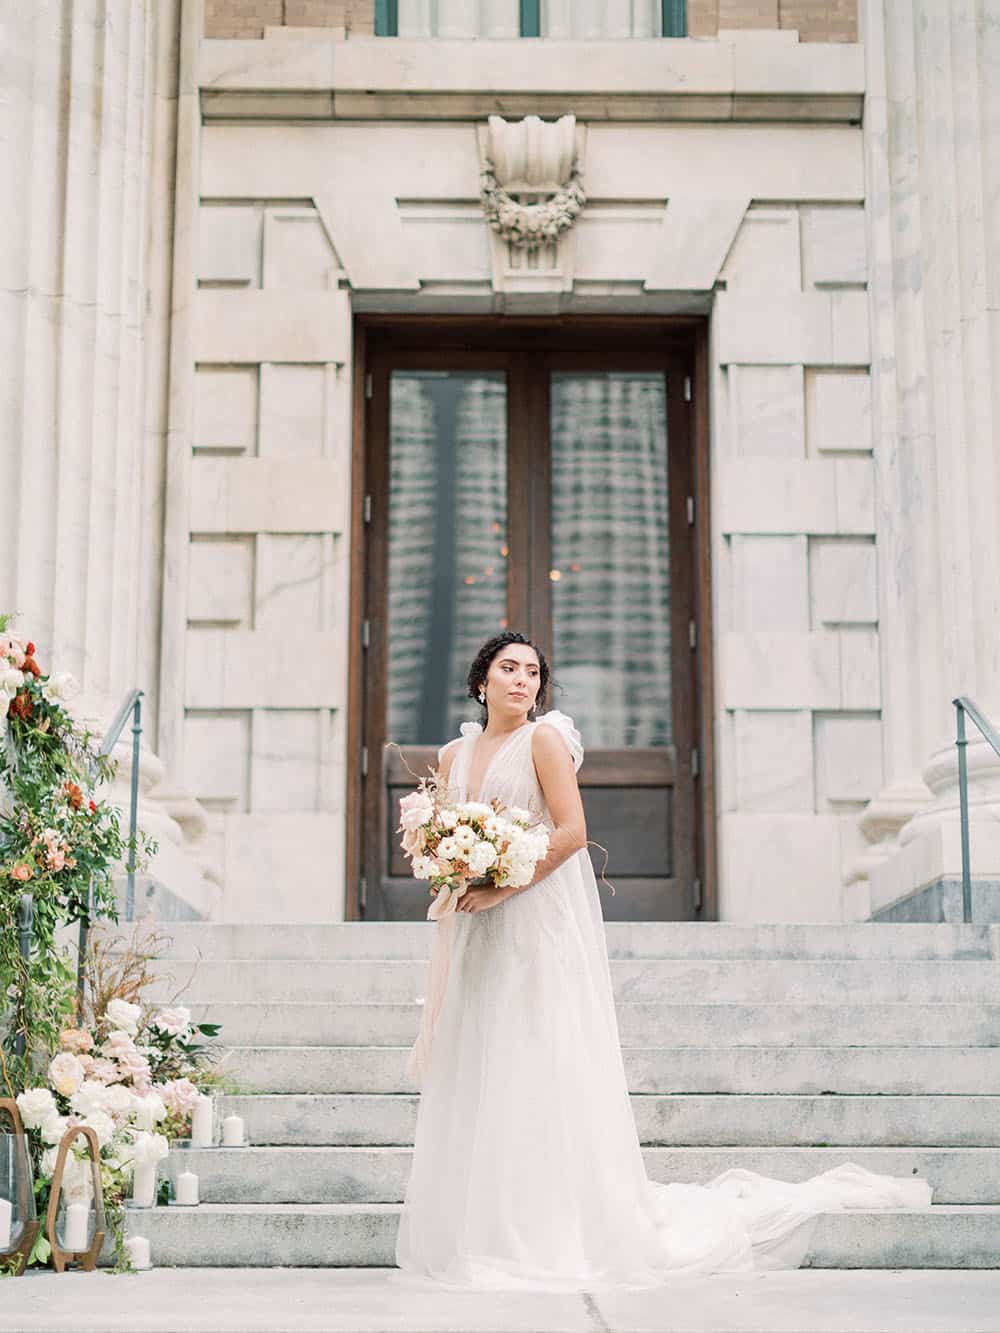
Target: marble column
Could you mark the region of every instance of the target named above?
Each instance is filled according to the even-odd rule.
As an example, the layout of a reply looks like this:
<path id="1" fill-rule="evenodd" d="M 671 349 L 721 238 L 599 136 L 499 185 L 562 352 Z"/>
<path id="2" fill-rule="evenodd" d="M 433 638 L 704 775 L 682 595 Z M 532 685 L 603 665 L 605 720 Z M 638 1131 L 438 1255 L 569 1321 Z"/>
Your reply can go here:
<path id="1" fill-rule="evenodd" d="M 865 125 L 874 360 L 872 372 L 878 495 L 878 533 L 886 788 L 868 805 L 861 822 L 873 845 L 853 876 L 870 878 L 873 915 L 932 916 L 946 897 L 953 910 L 960 857 L 954 696 L 969 694 L 995 723 L 1000 723 L 1000 466 L 996 385 L 1000 368 L 1000 100 L 992 74 L 1000 65 L 1000 0 L 865 0 L 861 18 L 867 70 Z M 986 911 L 989 881 L 1000 879 L 1000 760 L 971 727 L 969 748 L 972 864 L 984 892 L 979 907 Z"/>
<path id="2" fill-rule="evenodd" d="M 9 96 L 2 128 L 0 272 L 0 441 L 0 610 L 13 613 L 12 630 L 34 641 L 43 670 L 69 671 L 81 686 L 72 710 L 100 734 L 130 687 L 144 690 L 144 739 L 155 736 L 162 576 L 162 518 L 172 239 L 171 193 L 175 170 L 176 72 L 180 0 L 34 0 L 7 6 L 4 18 L 4 80 Z M 201 831 L 183 797 L 162 789 L 163 767 L 151 750 L 142 751 L 143 826 L 160 839 L 167 860 L 182 865 L 187 826 Z M 202 910 L 207 899 L 199 857 L 177 872 Z M 130 747 L 124 745 L 120 778 L 127 788 Z"/>

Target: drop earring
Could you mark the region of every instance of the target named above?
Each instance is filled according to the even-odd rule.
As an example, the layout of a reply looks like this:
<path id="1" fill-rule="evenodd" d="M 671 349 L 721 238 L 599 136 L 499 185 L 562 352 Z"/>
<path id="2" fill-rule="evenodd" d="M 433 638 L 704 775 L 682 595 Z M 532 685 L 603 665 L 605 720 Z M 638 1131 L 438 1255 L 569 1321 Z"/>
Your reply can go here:
<path id="1" fill-rule="evenodd" d="M 478 699 L 481 704 L 485 704 L 485 695 L 481 689 L 478 695 Z"/>

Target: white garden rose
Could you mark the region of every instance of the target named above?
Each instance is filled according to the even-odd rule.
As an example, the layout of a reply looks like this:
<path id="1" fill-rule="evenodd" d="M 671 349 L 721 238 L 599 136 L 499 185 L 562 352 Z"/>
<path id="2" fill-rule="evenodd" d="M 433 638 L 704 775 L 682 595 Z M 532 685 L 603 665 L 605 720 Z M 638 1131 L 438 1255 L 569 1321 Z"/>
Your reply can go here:
<path id="1" fill-rule="evenodd" d="M 84 1117 L 95 1111 L 107 1111 L 110 1088 L 99 1080 L 85 1079 L 70 1098 L 70 1104 L 73 1111 Z"/>
<path id="2" fill-rule="evenodd" d="M 56 1112 L 45 1117 L 38 1127 L 39 1132 L 44 1142 L 51 1144 L 59 1143 L 68 1125 L 68 1117 L 60 1115 Z"/>
<path id="3" fill-rule="evenodd" d="M 41 687 L 43 696 L 51 702 L 63 702 L 75 696 L 79 690 L 79 686 L 74 676 L 68 672 L 55 672 L 50 674 L 49 678 Z"/>
<path id="4" fill-rule="evenodd" d="M 116 997 L 109 1002 L 105 1011 L 106 1020 L 113 1028 L 122 1030 L 134 1037 L 138 1029 L 138 1021 L 142 1012 L 141 1006 L 132 1004 L 120 998 Z"/>
<path id="5" fill-rule="evenodd" d="M 137 1099 L 132 1090 L 122 1083 L 115 1083 L 109 1085 L 99 1084 L 104 1094 L 103 1109 L 115 1119 L 123 1120 L 132 1114 L 134 1103 Z"/>
<path id="6" fill-rule="evenodd" d="M 451 861 L 460 855 L 461 848 L 459 844 L 453 836 L 448 836 L 440 841 L 437 848 L 437 856 L 444 860 Z"/>
<path id="7" fill-rule="evenodd" d="M 133 1115 L 136 1124 L 141 1130 L 152 1131 L 156 1125 L 166 1117 L 167 1109 L 162 1098 L 156 1093 L 151 1091 L 141 1098 L 135 1098 Z"/>
<path id="8" fill-rule="evenodd" d="M 84 1067 L 76 1055 L 66 1050 L 57 1054 L 50 1063 L 48 1070 L 48 1080 L 54 1091 L 68 1097 L 77 1091 L 85 1077 Z"/>
<path id="9" fill-rule="evenodd" d="M 66 1156 L 64 1168 L 62 1189 L 67 1202 L 89 1202 L 93 1196 L 92 1166 L 89 1155 L 78 1157 L 72 1149 Z"/>
<path id="10" fill-rule="evenodd" d="M 417 856 L 413 858 L 412 869 L 415 878 L 425 880 L 431 879 L 436 872 L 436 863 L 434 858 L 423 856 Z"/>
<path id="11" fill-rule="evenodd" d="M 133 1166 L 157 1161 L 167 1156 L 169 1151 L 169 1142 L 164 1135 L 141 1130 L 135 1136 L 132 1142 L 124 1145 L 121 1151 L 122 1162 Z"/>
<path id="12" fill-rule="evenodd" d="M 423 826 L 432 817 L 434 805 L 433 800 L 427 792 L 418 790 L 409 794 L 400 800 L 400 826 L 403 831 L 412 832 Z"/>
<path id="13" fill-rule="evenodd" d="M 12 698 L 24 683 L 24 673 L 3 661 L 0 661 L 0 689 Z"/>
<path id="14" fill-rule="evenodd" d="M 474 830 L 468 825 L 460 825 L 451 836 L 460 848 L 464 851 L 469 850 L 477 841 L 477 836 Z"/>
<path id="15" fill-rule="evenodd" d="M 82 1123 L 91 1127 L 97 1136 L 99 1145 L 102 1149 L 112 1138 L 115 1128 L 112 1118 L 105 1112 L 101 1110 L 95 1110 L 86 1116 Z"/>
<path id="16" fill-rule="evenodd" d="M 531 822 L 532 818 L 530 811 L 519 807 L 507 807 L 506 815 L 508 819 L 512 821 L 516 821 L 527 824 Z"/>
<path id="17" fill-rule="evenodd" d="M 459 816 L 458 811 L 451 807 L 445 807 L 438 813 L 437 820 L 440 825 L 445 828 L 454 828 L 459 820 Z"/>
<path id="18" fill-rule="evenodd" d="M 497 863 L 497 853 L 492 844 L 486 841 L 480 841 L 475 844 L 469 855 L 469 865 L 474 875 L 483 875 Z"/>
<path id="19" fill-rule="evenodd" d="M 158 1011 L 151 1021 L 149 1026 L 173 1036 L 187 1036 L 191 1028 L 191 1014 L 189 1009 L 183 1006 L 176 1006 Z"/>
<path id="20" fill-rule="evenodd" d="M 198 1088 L 186 1076 L 167 1082 L 154 1089 L 161 1098 L 168 1109 L 181 1115 L 185 1116 L 190 1113 L 197 1101 L 199 1094 Z"/>
<path id="21" fill-rule="evenodd" d="M 58 1113 L 55 1100 L 49 1088 L 38 1087 L 24 1090 L 15 1098 L 25 1127 L 36 1130 L 47 1116 Z"/>
<path id="22" fill-rule="evenodd" d="M 470 818 L 485 818 L 495 813 L 492 806 L 482 802 L 466 802 L 461 804 L 457 807 L 459 812 Z"/>

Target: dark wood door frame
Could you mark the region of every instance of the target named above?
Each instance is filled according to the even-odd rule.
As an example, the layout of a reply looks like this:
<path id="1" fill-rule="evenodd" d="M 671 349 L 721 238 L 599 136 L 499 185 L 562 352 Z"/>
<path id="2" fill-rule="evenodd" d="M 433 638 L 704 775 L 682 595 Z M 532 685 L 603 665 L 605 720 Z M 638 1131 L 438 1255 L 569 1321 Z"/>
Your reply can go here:
<path id="1" fill-rule="evenodd" d="M 686 381 L 684 398 L 668 396 L 668 439 L 690 439 L 692 514 L 687 512 L 687 495 L 669 496 L 671 532 L 693 519 L 693 567 L 685 571 L 693 608 L 674 605 L 672 632 L 686 636 L 689 613 L 697 624 L 697 659 L 691 682 L 692 733 L 698 754 L 693 850 L 701 888 L 700 920 L 718 920 L 711 583 L 709 439 L 709 364 L 706 320 L 692 317 L 472 317 L 357 315 L 354 336 L 350 549 L 351 553 L 346 754 L 345 919 L 361 920 L 363 848 L 375 832 L 364 823 L 376 819 L 384 826 L 386 811 L 364 801 L 367 745 L 374 754 L 385 738 L 364 735 L 370 690 L 383 697 L 387 654 L 374 647 L 366 616 L 376 590 L 370 585 L 387 553 L 371 551 L 371 541 L 382 539 L 367 531 L 368 499 L 386 457 L 377 457 L 370 446 L 374 412 L 386 415 L 377 433 L 386 440 L 389 401 L 387 358 L 426 367 L 433 358 L 452 369 L 496 368 L 498 349 L 507 357 L 530 360 L 544 354 L 550 369 L 562 351 L 570 355 L 574 370 L 591 360 L 594 371 L 612 369 L 610 347 L 627 354 L 630 369 L 682 369 Z M 523 524 L 536 567 L 548 569 L 547 504 L 540 500 L 535 486 L 548 488 L 547 451 L 538 451 L 532 461 L 528 437 L 518 424 L 539 410 L 539 403 L 518 401 L 514 394 L 508 408 L 510 426 L 509 515 Z M 526 604 L 531 573 L 523 571 L 512 579 L 507 597 L 513 624 Z M 535 625 L 532 633 L 545 646 L 551 642 L 551 624 Z"/>

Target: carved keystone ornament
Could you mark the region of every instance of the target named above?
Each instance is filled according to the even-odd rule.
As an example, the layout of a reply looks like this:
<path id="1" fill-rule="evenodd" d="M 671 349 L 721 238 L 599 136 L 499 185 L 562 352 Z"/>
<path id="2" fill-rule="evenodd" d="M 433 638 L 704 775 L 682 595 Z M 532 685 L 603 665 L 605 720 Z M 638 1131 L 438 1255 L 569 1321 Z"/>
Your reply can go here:
<path id="1" fill-rule="evenodd" d="M 481 192 L 484 213 L 489 226 L 512 247 L 532 252 L 556 242 L 572 225 L 586 202 L 578 153 L 575 116 L 570 114 L 548 123 L 533 115 L 511 124 L 499 116 L 490 116 L 484 147 Z"/>

